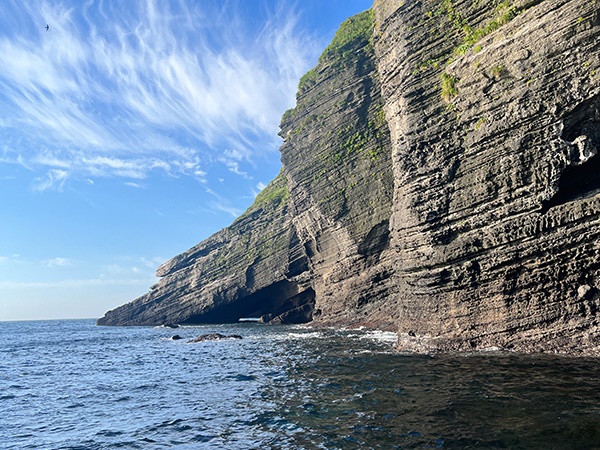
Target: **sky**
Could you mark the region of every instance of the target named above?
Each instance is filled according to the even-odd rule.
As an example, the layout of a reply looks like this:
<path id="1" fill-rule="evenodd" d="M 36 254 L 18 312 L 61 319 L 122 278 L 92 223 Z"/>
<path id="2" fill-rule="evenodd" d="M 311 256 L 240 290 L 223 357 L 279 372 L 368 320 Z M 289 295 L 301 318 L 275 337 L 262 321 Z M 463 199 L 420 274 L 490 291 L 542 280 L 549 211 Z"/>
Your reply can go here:
<path id="1" fill-rule="evenodd" d="M 144 294 L 156 280 L 156 267 L 231 223 L 280 170 L 278 126 L 283 112 L 293 107 L 299 78 L 313 66 L 343 20 L 370 7 L 373 0 L 67 0 L 63 1 L 3 0 L 0 4 L 0 321 L 82 318 L 99 318 L 104 312 Z"/>

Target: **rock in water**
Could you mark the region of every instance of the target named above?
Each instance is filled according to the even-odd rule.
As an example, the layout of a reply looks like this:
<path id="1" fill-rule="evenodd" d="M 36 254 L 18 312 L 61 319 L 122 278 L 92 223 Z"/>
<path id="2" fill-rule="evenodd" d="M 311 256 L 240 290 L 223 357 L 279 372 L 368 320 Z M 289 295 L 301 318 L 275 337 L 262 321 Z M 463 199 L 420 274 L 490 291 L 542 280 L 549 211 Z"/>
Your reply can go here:
<path id="1" fill-rule="evenodd" d="M 197 343 L 199 342 L 210 341 L 228 339 L 242 339 L 242 336 L 233 334 L 234 335 L 225 335 L 218 333 L 211 333 L 209 334 L 204 334 L 192 339 L 188 340 L 188 343 Z"/>
<path id="2" fill-rule="evenodd" d="M 161 266 L 156 273 L 162 279 L 145 295 L 108 313 L 97 323 L 111 325 L 140 325 L 238 322 L 240 317 L 259 317 L 267 323 L 303 323 L 366 326 L 398 330 L 406 346 L 422 351 L 497 347 L 523 351 L 558 351 L 576 354 L 600 354 L 600 335 L 597 314 L 600 309 L 600 158 L 600 7 L 598 0 L 517 0 L 504 2 L 375 0 L 373 9 L 345 21 L 315 68 L 300 79 L 296 107 L 284 114 L 281 124 L 283 170 L 235 223 Z"/>

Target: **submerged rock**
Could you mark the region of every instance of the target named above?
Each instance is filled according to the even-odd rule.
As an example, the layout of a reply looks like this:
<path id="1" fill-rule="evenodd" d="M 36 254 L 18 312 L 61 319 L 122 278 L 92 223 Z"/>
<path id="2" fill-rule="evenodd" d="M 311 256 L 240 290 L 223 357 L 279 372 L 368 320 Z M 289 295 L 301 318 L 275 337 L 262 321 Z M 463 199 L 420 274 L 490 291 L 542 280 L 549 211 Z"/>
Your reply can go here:
<path id="1" fill-rule="evenodd" d="M 218 333 L 211 333 L 209 334 L 204 334 L 194 338 L 187 341 L 189 343 L 196 343 L 200 342 L 209 341 L 229 339 L 242 339 L 242 336 L 234 334 L 230 335 L 225 335 Z"/>

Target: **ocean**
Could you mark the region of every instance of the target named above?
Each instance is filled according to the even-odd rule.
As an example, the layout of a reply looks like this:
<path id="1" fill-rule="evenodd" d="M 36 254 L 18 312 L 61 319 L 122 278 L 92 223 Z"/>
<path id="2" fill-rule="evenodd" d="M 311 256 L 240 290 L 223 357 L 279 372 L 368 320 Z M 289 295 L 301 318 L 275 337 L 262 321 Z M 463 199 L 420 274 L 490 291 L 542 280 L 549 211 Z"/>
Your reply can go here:
<path id="1" fill-rule="evenodd" d="M 600 449 L 600 359 L 489 353 L 450 355 L 406 355 L 392 350 L 393 334 L 356 330 L 320 330 L 297 326 L 268 326 L 254 323 L 184 327 L 178 329 L 97 327 L 92 320 L 0 322 L 0 449 L 17 449 L 337 449 Z M 187 343 L 187 339 L 211 332 L 242 335 L 243 339 Z M 184 339 L 171 340 L 175 333 Z"/>

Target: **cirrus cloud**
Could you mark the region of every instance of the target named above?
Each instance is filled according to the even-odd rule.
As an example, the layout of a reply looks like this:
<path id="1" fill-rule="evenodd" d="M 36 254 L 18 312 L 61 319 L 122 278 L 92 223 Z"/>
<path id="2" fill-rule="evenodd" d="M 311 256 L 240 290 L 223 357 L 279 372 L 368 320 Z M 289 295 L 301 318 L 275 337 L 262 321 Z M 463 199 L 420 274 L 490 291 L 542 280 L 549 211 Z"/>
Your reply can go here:
<path id="1" fill-rule="evenodd" d="M 5 3 L 4 17 L 0 21 L 0 130 L 5 137 L 0 162 L 24 165 L 36 173 L 35 190 L 61 189 L 70 178 L 86 179 L 110 176 L 139 180 L 158 170 L 174 175 L 187 175 L 203 180 L 213 164 L 223 164 L 239 176 L 252 178 L 230 154 L 243 154 L 248 161 L 274 151 L 280 143 L 276 135 L 281 114 L 293 104 L 298 79 L 314 59 L 317 49 L 315 40 L 299 31 L 297 16 L 280 8 L 263 17 L 261 26 L 252 27 L 236 16 L 236 2 L 167 2 L 148 0 L 134 4 L 115 2 L 36 2 L 32 1 Z M 42 27 L 50 23 L 49 32 Z"/>

